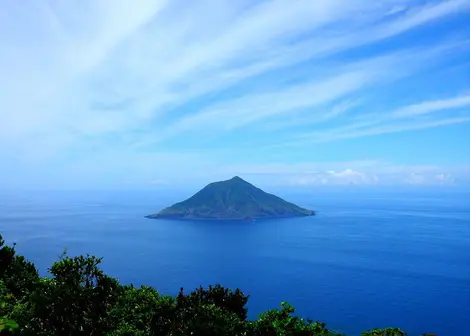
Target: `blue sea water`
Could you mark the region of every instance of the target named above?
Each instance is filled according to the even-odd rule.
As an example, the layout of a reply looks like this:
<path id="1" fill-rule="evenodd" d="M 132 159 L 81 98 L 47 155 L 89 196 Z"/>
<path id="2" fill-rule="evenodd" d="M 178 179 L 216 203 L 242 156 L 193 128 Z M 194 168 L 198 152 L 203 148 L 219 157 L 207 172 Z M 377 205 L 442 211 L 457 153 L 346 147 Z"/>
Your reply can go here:
<path id="1" fill-rule="evenodd" d="M 389 191 L 348 189 L 282 194 L 289 200 L 318 211 L 317 217 L 252 222 L 254 223 L 150 220 L 142 217 L 189 195 L 163 193 L 156 191 L 133 191 L 71 192 L 61 191 L 4 193 L 0 195 L 0 232 L 9 243 L 16 242 L 18 252 L 25 255 L 38 266 L 42 274 L 47 274 L 47 269 L 66 247 L 71 255 L 89 253 L 104 257 L 103 268 L 124 283 L 148 284 L 167 294 L 176 294 L 180 287 L 190 290 L 198 286 L 219 283 L 233 288 L 238 287 L 251 296 L 248 305 L 251 318 L 262 311 L 279 306 L 281 301 L 288 301 L 296 307 L 298 314 L 325 322 L 331 328 L 349 335 L 359 335 L 361 331 L 376 327 L 399 326 L 415 336 L 428 331 L 443 336 L 465 335 L 470 329 L 470 193 L 450 190 L 413 190 Z"/>

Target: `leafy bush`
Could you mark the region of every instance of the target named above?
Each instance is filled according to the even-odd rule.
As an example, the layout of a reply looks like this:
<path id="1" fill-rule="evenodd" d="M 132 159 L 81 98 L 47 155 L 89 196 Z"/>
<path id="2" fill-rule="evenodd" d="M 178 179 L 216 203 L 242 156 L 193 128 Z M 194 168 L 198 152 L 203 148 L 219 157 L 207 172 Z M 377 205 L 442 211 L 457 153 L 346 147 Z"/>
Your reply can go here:
<path id="1" fill-rule="evenodd" d="M 183 293 L 183 287 L 178 296 L 178 301 L 180 305 L 191 306 L 209 305 L 212 304 L 219 308 L 223 311 L 233 313 L 241 320 L 246 320 L 247 316 L 247 309 L 245 306 L 248 300 L 248 296 L 244 295 L 244 293 L 237 289 L 235 291 L 225 288 L 220 285 L 213 286 L 210 286 L 206 289 L 200 287 L 186 296 Z"/>
<path id="2" fill-rule="evenodd" d="M 361 336 L 406 336 L 405 332 L 398 328 L 387 328 L 383 329 L 375 329 L 365 332 L 362 333 Z"/>
<path id="3" fill-rule="evenodd" d="M 91 256 L 70 257 L 65 254 L 49 268 L 50 277 L 40 277 L 34 265 L 21 256 L 16 255 L 15 248 L 6 246 L 0 234 L 0 335 L 41 336 L 85 335 L 90 336 L 148 336 L 152 335 L 205 336 L 229 335 L 252 336 L 272 335 L 287 336 L 340 336 L 327 328 L 325 324 L 304 319 L 294 315 L 295 309 L 287 303 L 282 303 L 280 309 L 273 309 L 261 314 L 257 320 L 251 321 L 247 320 L 247 302 L 249 297 L 238 289 L 233 290 L 217 285 L 206 288 L 200 287 L 186 294 L 182 289 L 176 297 L 162 295 L 148 285 L 137 288 L 131 285 L 121 285 L 117 280 L 106 275 L 99 267 L 101 259 Z M 370 330 L 361 335 L 365 336 L 405 336 L 404 332 L 396 328 Z"/>
<path id="4" fill-rule="evenodd" d="M 1 318 L 0 319 L 0 334 L 3 335 L 14 335 L 15 333 L 19 328 L 18 324 L 14 321 L 9 319 Z"/>

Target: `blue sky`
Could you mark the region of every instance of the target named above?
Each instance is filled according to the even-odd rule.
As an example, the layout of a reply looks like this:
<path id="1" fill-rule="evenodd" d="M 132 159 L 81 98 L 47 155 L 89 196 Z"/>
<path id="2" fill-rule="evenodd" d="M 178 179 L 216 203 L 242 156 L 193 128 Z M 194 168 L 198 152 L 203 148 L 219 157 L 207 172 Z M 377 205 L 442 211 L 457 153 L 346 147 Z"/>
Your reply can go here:
<path id="1" fill-rule="evenodd" d="M 163 0 L 113 1 L 109 0 L 31 1 L 4 0 L 0 9 L 0 156 L 0 187 L 5 188 L 154 188 L 162 186 L 198 184 L 238 175 L 262 185 L 313 187 L 321 185 L 470 185 L 470 0 L 464 0 L 295 0 L 258 1 L 236 0 L 167 1 Z"/>

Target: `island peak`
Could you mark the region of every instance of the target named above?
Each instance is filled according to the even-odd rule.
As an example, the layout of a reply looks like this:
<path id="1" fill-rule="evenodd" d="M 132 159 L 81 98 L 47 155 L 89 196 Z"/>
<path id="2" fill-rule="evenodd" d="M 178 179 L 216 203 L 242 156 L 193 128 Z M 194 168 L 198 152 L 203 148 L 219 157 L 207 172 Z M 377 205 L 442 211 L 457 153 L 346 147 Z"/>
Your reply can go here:
<path id="1" fill-rule="evenodd" d="M 238 176 L 235 176 L 228 180 L 215 182 L 211 183 L 186 200 L 175 204 L 155 214 L 146 217 L 150 218 L 183 219 L 220 219 L 231 220 L 254 219 L 281 218 L 291 217 L 310 216 L 315 214 L 314 211 L 305 209 L 298 206 L 272 194 L 267 193 Z"/>

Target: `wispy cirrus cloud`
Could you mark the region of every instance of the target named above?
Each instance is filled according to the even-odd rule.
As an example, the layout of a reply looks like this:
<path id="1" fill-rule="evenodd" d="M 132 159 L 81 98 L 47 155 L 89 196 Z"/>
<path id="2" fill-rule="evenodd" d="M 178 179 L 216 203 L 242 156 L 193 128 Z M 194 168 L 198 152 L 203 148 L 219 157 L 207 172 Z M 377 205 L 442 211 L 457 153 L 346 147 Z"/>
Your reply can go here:
<path id="1" fill-rule="evenodd" d="M 422 129 L 470 122 L 470 95 L 464 95 L 447 99 L 443 99 L 418 103 L 405 106 L 393 111 L 379 111 L 374 114 L 368 114 L 360 117 L 361 121 L 351 123 L 346 125 L 311 133 L 298 134 L 294 136 L 301 141 L 286 143 L 284 145 L 304 144 L 307 142 L 324 142 L 368 136 Z M 439 113 L 445 113 L 444 117 L 437 117 L 427 118 L 428 115 Z"/>
<path id="2" fill-rule="evenodd" d="M 115 162 L 130 161 L 142 152 L 151 152 L 161 159 L 180 164 L 175 155 L 164 154 L 173 151 L 185 158 L 188 151 L 198 151 L 231 165 L 235 159 L 221 154 L 243 149 L 248 142 L 252 151 L 258 144 L 280 149 L 288 143 L 300 147 L 315 143 L 461 124 L 468 122 L 465 73 L 454 75 L 447 89 L 438 86 L 438 75 L 432 75 L 435 68 L 445 73 L 454 66 L 465 66 L 465 55 L 469 52 L 468 34 L 463 23 L 470 12 L 470 3 L 465 0 L 428 1 L 406 0 L 387 0 L 374 3 L 365 0 L 301 1 L 274 0 L 256 1 L 247 0 L 233 1 L 204 0 L 199 2 L 152 0 L 115 2 L 108 0 L 69 2 L 42 0 L 27 5 L 28 10 L 16 1 L 8 0 L 0 13 L 0 73 L 0 154 L 21 163 L 50 165 L 51 169 L 67 162 L 62 169 L 69 170 L 71 164 L 94 166 L 94 153 L 113 153 Z M 408 96 L 399 93 L 396 87 L 407 87 L 416 94 Z M 371 103 L 374 99 L 387 101 L 387 108 Z M 102 167 L 115 170 L 109 159 Z M 292 149 L 284 153 L 287 159 Z"/>
<path id="3" fill-rule="evenodd" d="M 303 115 L 305 121 L 310 118 L 312 124 L 339 116 L 338 109 L 342 109 L 340 100 L 367 89 L 375 85 L 408 76 L 425 68 L 424 60 L 431 60 L 442 56 L 441 51 L 445 54 L 453 50 L 442 45 L 438 50 L 431 48 L 413 49 L 371 59 L 350 63 L 346 65 L 334 67 L 332 72 L 323 73 L 304 83 L 296 84 L 272 91 L 257 93 L 248 93 L 241 97 L 234 99 L 228 99 L 218 104 L 214 104 L 197 113 L 185 116 L 170 124 L 159 135 L 150 137 L 156 141 L 160 141 L 186 133 L 215 132 L 225 132 L 258 122 L 264 123 L 268 120 L 281 117 L 287 126 L 293 123 L 292 113 L 299 112 Z M 426 114 L 439 110 L 452 107 L 444 104 L 455 104 L 455 108 L 466 104 L 466 98 L 457 98 L 450 100 L 415 104 L 407 107 L 400 111 L 394 111 L 389 117 L 386 111 L 380 111 L 375 117 L 388 120 L 398 118 L 400 113 Z"/>

